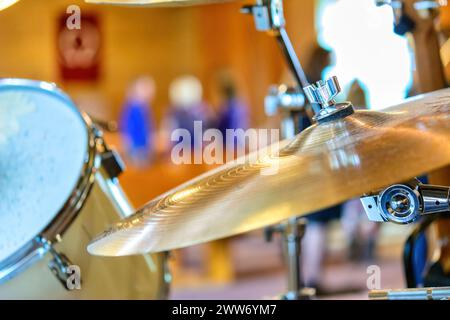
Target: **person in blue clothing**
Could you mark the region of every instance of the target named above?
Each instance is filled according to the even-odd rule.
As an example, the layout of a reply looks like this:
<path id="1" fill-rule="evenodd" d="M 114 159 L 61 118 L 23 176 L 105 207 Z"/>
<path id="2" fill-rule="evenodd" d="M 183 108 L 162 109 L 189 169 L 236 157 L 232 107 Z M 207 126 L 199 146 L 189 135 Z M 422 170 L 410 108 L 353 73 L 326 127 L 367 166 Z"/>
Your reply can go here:
<path id="1" fill-rule="evenodd" d="M 121 113 L 119 127 L 121 133 L 124 140 L 126 152 L 129 159 L 134 165 L 141 166 L 145 166 L 150 163 L 154 155 L 154 121 L 151 107 L 154 99 L 155 91 L 155 87 L 154 80 L 148 76 L 140 76 L 131 83 L 128 89 L 126 100 Z"/>
<path id="2" fill-rule="evenodd" d="M 172 141 L 172 133 L 177 129 L 184 129 L 189 132 L 191 139 L 191 147 L 202 147 L 202 145 L 197 146 L 194 140 L 195 133 L 194 129 L 195 123 L 201 123 L 202 132 L 212 127 L 212 117 L 210 107 L 203 101 L 203 88 L 199 79 L 192 75 L 182 75 L 173 80 L 170 85 L 169 90 L 170 105 L 162 123 L 161 130 L 162 140 L 164 140 L 166 152 L 170 153 L 173 146 L 183 141 L 181 137 L 179 141 Z"/>
<path id="3" fill-rule="evenodd" d="M 217 75 L 217 83 L 220 96 L 222 102 L 221 102 L 217 118 L 217 127 L 221 132 L 224 139 L 224 146 L 226 143 L 226 130 L 231 129 L 233 130 L 240 129 L 246 130 L 249 125 L 249 117 L 248 108 L 244 101 L 238 95 L 236 84 L 232 76 L 229 72 L 223 71 Z M 225 146 L 229 148 L 232 147 L 245 145 L 245 141 L 238 141 L 238 137 L 235 137 L 234 146 Z"/>

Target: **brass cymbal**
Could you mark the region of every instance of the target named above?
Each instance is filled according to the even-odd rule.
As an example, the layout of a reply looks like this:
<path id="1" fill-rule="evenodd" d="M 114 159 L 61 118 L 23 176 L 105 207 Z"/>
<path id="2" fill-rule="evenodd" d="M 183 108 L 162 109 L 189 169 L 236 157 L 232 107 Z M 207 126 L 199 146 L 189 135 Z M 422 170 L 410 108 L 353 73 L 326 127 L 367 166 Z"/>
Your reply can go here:
<path id="1" fill-rule="evenodd" d="M 208 4 L 229 2 L 234 0 L 84 0 L 88 3 L 99 4 L 112 4 L 117 5 L 138 6 L 186 6 L 193 5 Z"/>
<path id="2" fill-rule="evenodd" d="M 400 105 L 380 111 L 357 111 L 352 115 L 345 118 L 312 126 L 291 140 L 280 143 L 279 153 L 268 150 L 255 161 L 248 160 L 244 165 L 235 161 L 201 176 L 153 200 L 130 217 L 120 222 L 95 239 L 88 247 L 89 252 L 96 255 L 117 256 L 175 249 L 230 236 L 278 223 L 290 217 L 303 216 L 363 194 L 412 178 L 450 163 L 450 88 L 410 100 Z"/>

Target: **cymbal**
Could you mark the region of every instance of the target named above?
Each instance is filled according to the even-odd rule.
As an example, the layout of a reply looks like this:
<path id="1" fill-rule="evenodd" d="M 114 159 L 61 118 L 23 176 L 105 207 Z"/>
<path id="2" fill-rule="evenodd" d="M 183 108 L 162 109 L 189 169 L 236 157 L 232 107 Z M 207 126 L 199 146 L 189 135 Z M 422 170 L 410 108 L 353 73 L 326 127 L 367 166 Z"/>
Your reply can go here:
<path id="1" fill-rule="evenodd" d="M 380 111 L 358 111 L 345 118 L 311 126 L 290 141 L 283 141 L 274 151 L 269 148 L 260 153 L 258 161 L 232 162 L 209 172 L 151 201 L 130 217 L 118 223 L 90 243 L 87 250 L 94 255 L 117 256 L 171 250 L 238 234 L 275 224 L 294 216 L 306 216 L 311 213 L 392 184 L 398 183 L 446 165 L 450 162 L 450 88 L 409 100 L 403 104 Z"/>
<path id="2" fill-rule="evenodd" d="M 208 4 L 229 2 L 234 0 L 84 0 L 88 3 L 99 4 L 111 4 L 118 5 L 139 6 L 186 6 L 193 5 Z"/>

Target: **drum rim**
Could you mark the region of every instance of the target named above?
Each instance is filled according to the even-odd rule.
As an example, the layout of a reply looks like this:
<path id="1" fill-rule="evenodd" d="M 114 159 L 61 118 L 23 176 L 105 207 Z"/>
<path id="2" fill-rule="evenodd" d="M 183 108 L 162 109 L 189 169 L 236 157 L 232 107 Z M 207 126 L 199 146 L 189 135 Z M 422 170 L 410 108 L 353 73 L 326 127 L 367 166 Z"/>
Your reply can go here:
<path id="1" fill-rule="evenodd" d="M 101 131 L 97 129 L 90 119 L 85 113 L 81 112 L 69 96 L 62 91 L 55 83 L 35 80 L 14 78 L 5 78 L 0 80 L 0 87 L 5 85 L 10 86 L 25 87 L 31 89 L 42 90 L 56 98 L 61 100 L 79 114 L 81 120 L 85 125 L 88 137 L 88 144 L 86 150 L 86 154 L 79 178 L 74 188 L 62 207 L 45 228 L 30 241 L 26 243 L 18 250 L 0 262 L 0 284 L 12 278 L 20 273 L 40 259 L 49 251 L 49 247 L 52 243 L 62 241 L 61 237 L 69 227 L 82 209 L 89 195 L 95 180 L 95 175 L 101 164 L 101 159 L 99 149 L 102 139 Z"/>

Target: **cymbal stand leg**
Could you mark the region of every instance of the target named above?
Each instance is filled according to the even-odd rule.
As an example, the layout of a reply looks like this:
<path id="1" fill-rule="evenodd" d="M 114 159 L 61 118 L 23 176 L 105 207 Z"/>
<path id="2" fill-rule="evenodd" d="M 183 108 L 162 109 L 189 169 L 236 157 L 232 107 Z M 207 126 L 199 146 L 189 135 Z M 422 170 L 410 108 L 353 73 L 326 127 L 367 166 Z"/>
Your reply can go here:
<path id="1" fill-rule="evenodd" d="M 310 288 L 305 288 L 305 284 L 302 276 L 301 259 L 301 247 L 302 241 L 306 228 L 306 219 L 292 218 L 286 224 L 282 234 L 283 238 L 284 252 L 288 276 L 288 292 L 282 296 L 282 300 L 308 300 L 313 298 L 315 294 L 315 290 Z"/>
<path id="2" fill-rule="evenodd" d="M 292 218 L 282 224 L 265 229 L 267 241 L 271 241 L 274 232 L 282 234 L 283 254 L 287 271 L 287 284 L 288 290 L 286 294 L 281 295 L 281 300 L 308 300 L 314 298 L 315 294 L 315 290 L 311 288 L 306 288 L 302 275 L 301 260 L 301 247 L 302 241 L 306 228 L 306 220 L 302 218 Z"/>

